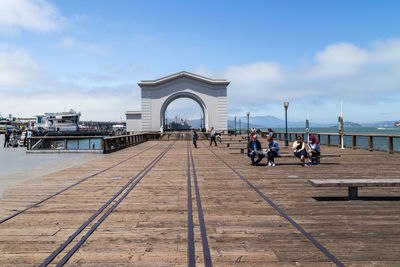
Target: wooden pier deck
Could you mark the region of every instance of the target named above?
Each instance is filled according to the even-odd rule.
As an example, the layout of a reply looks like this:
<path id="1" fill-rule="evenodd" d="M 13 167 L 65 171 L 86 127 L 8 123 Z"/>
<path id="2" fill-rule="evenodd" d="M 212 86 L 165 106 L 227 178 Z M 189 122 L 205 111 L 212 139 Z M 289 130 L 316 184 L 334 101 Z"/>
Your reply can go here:
<path id="1" fill-rule="evenodd" d="M 246 154 L 235 154 L 224 145 L 209 148 L 207 141 L 199 142 L 197 150 L 188 141 L 149 141 L 136 146 L 125 149 L 75 167 L 24 182 L 9 189 L 0 201 L 0 221 L 5 218 L 83 179 L 88 179 L 18 215 L 0 223 L 0 266 L 39 266 L 84 223 L 133 177 L 139 182 L 101 223 L 66 262 L 66 266 L 190 266 L 192 256 L 197 266 L 210 266 L 207 260 L 207 247 L 204 243 L 208 244 L 209 260 L 215 266 L 400 266 L 400 188 L 363 188 L 359 190 L 360 200 L 346 202 L 347 188 L 316 188 L 307 183 L 307 179 L 400 178 L 400 156 L 322 146 L 324 153 L 341 153 L 341 158 L 323 158 L 321 164 L 302 168 L 296 158 L 277 158 L 277 167 L 251 166 Z M 50 266 L 59 263 L 119 198 L 126 190 L 105 209 L 57 255 L 51 261 Z M 193 244 L 191 244 L 188 193 L 190 187 L 193 227 Z M 196 178 L 203 216 L 199 215 L 199 204 L 196 200 Z M 206 232 L 200 231 L 203 219 Z M 290 153 L 292 149 L 282 148 L 282 152 Z M 187 144 L 191 145 L 192 160 Z"/>

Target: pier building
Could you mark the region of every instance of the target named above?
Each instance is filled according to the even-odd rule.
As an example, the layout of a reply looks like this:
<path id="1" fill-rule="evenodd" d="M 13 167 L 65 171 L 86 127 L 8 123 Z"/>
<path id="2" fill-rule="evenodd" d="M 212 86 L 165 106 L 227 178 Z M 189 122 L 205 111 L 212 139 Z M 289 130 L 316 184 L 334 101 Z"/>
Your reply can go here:
<path id="1" fill-rule="evenodd" d="M 165 113 L 169 105 L 175 100 L 181 98 L 188 98 L 193 100 L 198 103 L 202 110 L 204 120 L 203 124 L 205 129 L 208 130 L 212 127 L 218 131 L 223 132 L 227 132 L 227 87 L 230 82 L 224 79 L 213 79 L 184 71 L 182 71 L 171 75 L 154 80 L 143 80 L 138 84 L 141 89 L 141 111 L 126 111 L 127 132 L 150 131 L 165 131 L 166 123 Z"/>

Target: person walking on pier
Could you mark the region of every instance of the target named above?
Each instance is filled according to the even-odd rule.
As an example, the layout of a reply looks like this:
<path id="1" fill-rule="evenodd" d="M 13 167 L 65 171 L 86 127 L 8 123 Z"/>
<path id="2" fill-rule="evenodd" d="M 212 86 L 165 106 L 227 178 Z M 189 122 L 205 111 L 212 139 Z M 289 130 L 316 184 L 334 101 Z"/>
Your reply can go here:
<path id="1" fill-rule="evenodd" d="M 275 166 L 274 158 L 278 156 L 280 152 L 279 151 L 279 146 L 277 142 L 273 140 L 273 137 L 269 136 L 267 137 L 268 145 L 268 153 L 267 151 L 268 159 L 268 166 Z"/>
<path id="2" fill-rule="evenodd" d="M 196 149 L 197 147 L 197 143 L 198 135 L 196 131 L 194 129 L 193 131 L 193 144 Z"/>
<path id="3" fill-rule="evenodd" d="M 7 148 L 9 147 L 10 135 L 11 135 L 9 131 L 7 129 L 5 133 L 4 148 L 7 147 Z"/>
<path id="4" fill-rule="evenodd" d="M 302 140 L 302 138 L 301 136 L 297 136 L 296 140 L 293 144 L 294 154 L 297 158 L 300 158 L 303 167 L 306 166 L 305 159 L 307 157 L 307 153 L 305 148 L 305 144 Z"/>
<path id="5" fill-rule="evenodd" d="M 261 144 L 259 140 L 257 140 L 257 136 L 258 135 L 254 134 L 252 140 L 251 139 L 248 143 L 248 155 L 251 159 L 253 167 L 254 165 L 258 165 L 265 156 L 264 152 L 262 152 L 262 149 Z M 257 161 L 254 160 L 256 155 L 258 157 Z"/>
<path id="6" fill-rule="evenodd" d="M 273 130 L 270 128 L 268 128 L 268 136 L 270 136 L 274 138 L 275 137 L 274 134 Z"/>
<path id="7" fill-rule="evenodd" d="M 210 134 L 210 146 L 212 146 L 212 142 L 214 142 L 215 146 L 217 146 L 216 139 L 216 132 L 213 127 L 211 127 Z"/>

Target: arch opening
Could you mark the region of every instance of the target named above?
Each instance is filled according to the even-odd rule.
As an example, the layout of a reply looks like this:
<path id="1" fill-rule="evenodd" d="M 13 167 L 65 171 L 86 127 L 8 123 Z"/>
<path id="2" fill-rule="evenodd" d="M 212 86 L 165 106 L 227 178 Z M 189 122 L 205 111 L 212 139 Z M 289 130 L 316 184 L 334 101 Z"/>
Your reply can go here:
<path id="1" fill-rule="evenodd" d="M 206 130 L 208 121 L 208 116 L 207 109 L 203 101 L 197 96 L 193 94 L 181 92 L 171 96 L 164 102 L 160 111 L 160 129 L 162 132 L 174 130 L 186 130 L 193 129 Z"/>

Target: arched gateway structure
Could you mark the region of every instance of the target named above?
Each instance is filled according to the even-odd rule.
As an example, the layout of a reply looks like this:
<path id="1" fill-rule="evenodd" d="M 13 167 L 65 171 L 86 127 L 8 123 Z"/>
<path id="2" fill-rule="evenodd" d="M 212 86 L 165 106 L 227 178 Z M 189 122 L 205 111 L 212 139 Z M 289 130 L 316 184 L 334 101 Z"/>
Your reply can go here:
<path id="1" fill-rule="evenodd" d="M 141 111 L 126 111 L 127 131 L 131 132 L 142 131 L 163 131 L 165 124 L 165 113 L 169 104 L 179 98 L 188 98 L 192 99 L 198 103 L 203 111 L 204 127 L 208 130 L 212 127 L 218 131 L 227 132 L 227 87 L 230 83 L 223 79 L 212 79 L 208 78 L 184 71 L 154 80 L 143 80 L 138 84 L 141 88 Z"/>

